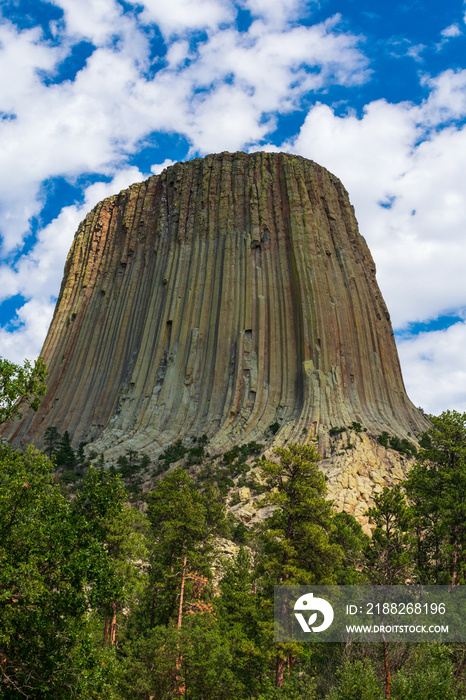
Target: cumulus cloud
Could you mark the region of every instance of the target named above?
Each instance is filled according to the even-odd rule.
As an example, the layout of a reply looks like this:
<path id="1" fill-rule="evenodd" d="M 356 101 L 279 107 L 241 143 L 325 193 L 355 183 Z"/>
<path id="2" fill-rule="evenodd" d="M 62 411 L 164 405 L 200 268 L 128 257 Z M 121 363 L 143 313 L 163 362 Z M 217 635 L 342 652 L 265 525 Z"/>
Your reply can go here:
<path id="1" fill-rule="evenodd" d="M 55 304 L 51 302 L 33 299 L 24 304 L 18 311 L 18 315 L 16 323 L 18 329 L 13 333 L 10 329 L 0 328 L 0 343 L 1 351 L 0 355 L 15 363 L 22 364 L 25 358 L 33 360 L 37 357 L 44 340 L 44 328 L 47 328 L 52 317 Z"/>
<path id="2" fill-rule="evenodd" d="M 306 5 L 318 5 L 317 1 L 307 2 L 304 0 L 244 0 L 244 7 L 248 9 L 254 17 L 261 17 L 267 20 L 267 22 L 273 25 L 280 25 L 287 21 L 294 19 Z"/>
<path id="3" fill-rule="evenodd" d="M 162 163 L 158 164 L 154 164 L 151 166 L 151 170 L 152 174 L 157 175 L 170 166 L 175 164 L 175 161 L 169 160 L 171 159 L 167 159 Z"/>
<path id="4" fill-rule="evenodd" d="M 466 412 L 466 398 L 464 388 L 466 384 L 466 356 L 464 349 L 466 342 L 466 323 L 460 322 L 445 330 L 427 332 L 399 340 L 398 344 L 399 352 L 408 394 L 415 404 L 421 406 L 426 412 L 436 414 L 452 408 L 461 412 Z"/>
<path id="5" fill-rule="evenodd" d="M 231 3 L 226 0 L 173 0 L 163 3 L 158 0 L 129 0 L 133 5 L 143 6 L 144 10 L 141 17 L 142 21 L 147 24 L 156 24 L 167 39 L 175 35 L 180 35 L 188 31 L 207 29 L 212 30 L 216 28 L 221 24 L 232 21 L 235 15 Z"/>
<path id="6" fill-rule="evenodd" d="M 447 38 L 447 39 L 456 37 L 461 36 L 462 32 L 458 24 L 455 23 L 448 26 L 441 31 L 441 36 Z"/>
<path id="7" fill-rule="evenodd" d="M 78 0 L 48 0 L 53 4 L 61 8 L 64 13 L 64 21 L 68 35 L 90 40 L 97 45 L 104 43 L 114 34 L 116 28 L 122 29 L 123 14 L 121 6 L 113 0 Z"/>

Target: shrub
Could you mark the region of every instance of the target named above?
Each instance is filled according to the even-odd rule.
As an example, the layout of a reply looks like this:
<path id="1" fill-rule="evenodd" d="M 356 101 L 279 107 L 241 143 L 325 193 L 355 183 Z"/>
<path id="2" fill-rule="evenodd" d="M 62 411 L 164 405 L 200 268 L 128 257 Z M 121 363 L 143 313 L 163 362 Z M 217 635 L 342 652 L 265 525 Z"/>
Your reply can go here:
<path id="1" fill-rule="evenodd" d="M 393 681 L 392 692 L 392 700 L 456 700 L 463 696 L 458 695 L 453 691 L 454 679 L 453 668 L 449 656 L 449 649 L 441 645 L 429 645 L 429 647 L 421 648 L 415 653 L 413 662 L 408 666 L 398 671 Z"/>
<path id="2" fill-rule="evenodd" d="M 338 673 L 338 686 L 331 691 L 326 700 L 383 700 L 384 694 L 381 685 L 378 680 L 372 664 L 368 661 L 364 664 L 360 659 L 352 662 L 348 661 L 341 667 Z"/>
<path id="3" fill-rule="evenodd" d="M 171 463 L 181 460 L 185 456 L 187 452 L 187 448 L 183 445 L 181 440 L 177 440 L 176 442 L 166 448 L 164 452 L 157 458 L 164 462 L 166 470 Z"/>
<path id="4" fill-rule="evenodd" d="M 345 427 L 332 427 L 331 429 L 330 427 L 329 434 L 331 436 L 335 436 L 347 431 Z"/>

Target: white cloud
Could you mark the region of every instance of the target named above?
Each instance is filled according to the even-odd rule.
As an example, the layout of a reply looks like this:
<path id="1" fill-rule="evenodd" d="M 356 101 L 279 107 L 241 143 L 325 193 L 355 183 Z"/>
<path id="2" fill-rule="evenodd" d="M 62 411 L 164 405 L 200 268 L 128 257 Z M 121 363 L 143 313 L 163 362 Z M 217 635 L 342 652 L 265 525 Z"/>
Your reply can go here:
<path id="1" fill-rule="evenodd" d="M 124 21 L 121 6 L 113 0 L 78 0 L 48 0 L 53 4 L 61 8 L 64 12 L 64 19 L 68 35 L 89 40 L 98 45 L 106 42 L 116 33 L 115 28 L 121 29 L 120 23 Z"/>
<path id="2" fill-rule="evenodd" d="M 452 120 L 462 119 L 466 114 L 466 70 L 459 70 L 455 71 L 450 69 L 445 71 L 435 78 L 424 78 L 423 83 L 429 87 L 431 92 L 427 100 L 419 108 L 420 122 L 427 126 L 431 125 L 436 126 Z"/>
<path id="3" fill-rule="evenodd" d="M 458 24 L 454 23 L 443 29 L 441 32 L 442 37 L 444 37 L 448 39 L 460 36 L 462 32 Z"/>
<path id="4" fill-rule="evenodd" d="M 428 413 L 438 414 L 445 410 L 452 409 L 466 413 L 466 356 L 464 349 L 466 342 L 466 323 L 460 323 L 455 324 L 446 330 L 423 333 L 413 337 L 408 337 L 398 342 L 399 352 L 408 394 L 415 404 L 420 406 Z"/>
<path id="5" fill-rule="evenodd" d="M 156 24 L 160 29 L 165 37 L 169 38 L 174 35 L 178 36 L 188 31 L 207 29 L 212 30 L 216 29 L 220 24 L 232 21 L 234 17 L 232 4 L 226 0 L 170 0 L 170 2 L 160 2 L 160 0 L 128 0 L 133 4 L 144 7 L 141 20 L 148 24 Z"/>
<path id="6" fill-rule="evenodd" d="M 34 299 L 29 301 L 19 309 L 17 323 L 18 321 L 18 328 L 14 333 L 4 328 L 0 328 L 0 345 L 1 349 L 0 356 L 4 357 L 13 362 L 20 364 L 26 359 L 34 360 L 38 355 L 44 340 L 44 328 L 47 328 L 52 317 L 55 304 L 41 300 Z"/>
<path id="7" fill-rule="evenodd" d="M 1 112 L 16 114 L 24 104 L 25 98 L 33 97 L 38 84 L 37 71 L 49 71 L 53 69 L 57 62 L 64 57 L 65 51 L 61 48 L 41 42 L 42 36 L 40 30 L 36 28 L 28 30 L 19 31 L 11 24 L 3 21 L 0 25 L 0 107 Z"/>
<path id="8" fill-rule="evenodd" d="M 151 172 L 155 175 L 157 175 L 170 166 L 175 164 L 175 161 L 169 160 L 171 159 L 166 159 L 163 163 L 157 164 L 153 164 L 151 167 Z"/>
<path id="9" fill-rule="evenodd" d="M 273 26 L 281 25 L 285 22 L 298 16 L 300 10 L 302 11 L 306 5 L 314 4 L 318 4 L 316 0 L 311 3 L 304 0 L 244 0 L 244 7 L 248 9 L 254 17 L 261 17 L 267 20 L 268 23 Z"/>

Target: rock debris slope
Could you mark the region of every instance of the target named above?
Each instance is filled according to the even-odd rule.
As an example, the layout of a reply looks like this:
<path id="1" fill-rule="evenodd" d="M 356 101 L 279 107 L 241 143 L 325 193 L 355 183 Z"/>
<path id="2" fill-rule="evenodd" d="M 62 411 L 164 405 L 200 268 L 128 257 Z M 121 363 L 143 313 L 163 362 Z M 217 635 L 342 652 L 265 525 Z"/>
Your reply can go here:
<path id="1" fill-rule="evenodd" d="M 329 428 L 359 422 L 371 435 L 386 431 L 403 437 L 425 428 L 425 421 L 405 393 L 389 315 L 376 282 L 374 262 L 357 224 L 347 193 L 339 180 L 314 162 L 284 153 L 225 153 L 178 164 L 99 203 L 81 223 L 67 259 L 61 291 L 42 353 L 50 372 L 47 395 L 37 415 L 29 414 L 9 431 L 14 440 L 40 443 L 46 426 L 56 425 L 60 432 L 68 430 L 75 444 L 84 440 L 109 455 L 128 446 L 155 455 L 177 439 L 207 434 L 211 453 L 251 440 L 262 441 L 271 424 L 280 424 L 274 439 L 306 441 L 317 434 L 323 454 L 330 452 Z"/>

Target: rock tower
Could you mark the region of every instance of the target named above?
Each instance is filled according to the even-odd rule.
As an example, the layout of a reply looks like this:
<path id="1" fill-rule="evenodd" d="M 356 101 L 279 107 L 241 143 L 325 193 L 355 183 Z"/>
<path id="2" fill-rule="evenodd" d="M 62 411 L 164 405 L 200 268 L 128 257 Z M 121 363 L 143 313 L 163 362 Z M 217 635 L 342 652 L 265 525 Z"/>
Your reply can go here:
<path id="1" fill-rule="evenodd" d="M 99 203 L 80 224 L 67 260 L 60 295 L 42 353 L 49 370 L 48 392 L 37 414 L 30 414 L 9 428 L 11 438 L 40 444 L 45 427 L 53 425 L 61 432 L 68 430 L 74 443 L 84 441 L 107 453 L 124 450 L 126 445 L 154 456 L 176 440 L 204 434 L 209 438 L 211 454 L 250 440 L 263 441 L 271 425 L 276 427 L 275 441 L 319 439 L 321 453 L 332 454 L 329 428 L 359 423 L 371 436 L 385 431 L 404 438 L 426 428 L 425 420 L 406 395 L 388 312 L 376 282 L 375 265 L 359 229 L 346 190 L 335 176 L 308 159 L 283 153 L 223 153 L 178 164 Z"/>

